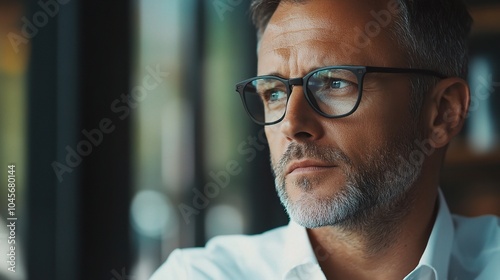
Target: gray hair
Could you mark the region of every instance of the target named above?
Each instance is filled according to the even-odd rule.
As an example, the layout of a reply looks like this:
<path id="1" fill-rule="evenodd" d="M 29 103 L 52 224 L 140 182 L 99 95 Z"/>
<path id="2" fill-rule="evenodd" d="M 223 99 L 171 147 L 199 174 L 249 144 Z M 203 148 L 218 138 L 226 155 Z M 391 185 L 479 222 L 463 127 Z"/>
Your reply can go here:
<path id="1" fill-rule="evenodd" d="M 406 54 L 408 66 L 412 68 L 420 68 L 433 70 L 450 77 L 459 77 L 465 79 L 467 75 L 468 59 L 467 39 L 472 25 L 472 19 L 465 5 L 462 0 L 395 0 L 399 5 L 399 12 L 394 22 L 392 36 Z M 303 3 L 310 0 L 253 0 L 251 5 L 252 17 L 257 33 L 259 41 L 270 19 L 281 2 Z M 419 113 L 423 99 L 423 95 L 433 87 L 438 80 L 432 77 L 416 76 L 411 82 L 413 95 L 409 110 L 415 114 Z"/>

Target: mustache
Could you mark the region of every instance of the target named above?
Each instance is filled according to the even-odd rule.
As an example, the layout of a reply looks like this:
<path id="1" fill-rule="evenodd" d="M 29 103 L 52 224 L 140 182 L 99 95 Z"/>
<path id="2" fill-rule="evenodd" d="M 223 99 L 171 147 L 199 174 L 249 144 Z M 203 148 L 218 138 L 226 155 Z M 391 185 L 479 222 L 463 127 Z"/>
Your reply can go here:
<path id="1" fill-rule="evenodd" d="M 351 166 L 352 162 L 348 156 L 341 150 L 337 148 L 331 147 L 324 147 L 310 143 L 301 143 L 293 142 L 288 145 L 286 150 L 281 157 L 278 162 L 274 163 L 271 158 L 271 165 L 273 170 L 274 176 L 283 176 L 286 167 L 291 161 L 295 160 L 299 160 L 305 158 L 317 160 L 332 164 L 333 165 L 341 166 L 344 165 Z"/>

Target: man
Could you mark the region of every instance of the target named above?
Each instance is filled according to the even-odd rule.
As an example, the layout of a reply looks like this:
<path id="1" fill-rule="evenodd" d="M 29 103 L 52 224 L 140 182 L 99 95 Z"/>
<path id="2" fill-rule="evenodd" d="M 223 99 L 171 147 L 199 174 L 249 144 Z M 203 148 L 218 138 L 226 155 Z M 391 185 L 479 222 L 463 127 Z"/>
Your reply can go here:
<path id="1" fill-rule="evenodd" d="M 216 238 L 208 242 L 206 248 L 176 250 L 156 273 L 152 279 L 491 279 L 500 279 L 500 220 L 494 217 L 465 218 L 451 215 L 439 189 L 439 174 L 448 144 L 461 130 L 468 110 L 470 95 L 465 79 L 467 59 L 466 40 L 472 22 L 467 10 L 459 0 L 382 0 L 372 1 L 350 0 L 255 0 L 252 4 L 254 21 L 258 29 L 258 77 L 246 80 L 236 85 L 246 110 L 255 122 L 264 125 L 269 144 L 277 191 L 291 219 L 290 225 L 255 236 L 229 236 Z"/>

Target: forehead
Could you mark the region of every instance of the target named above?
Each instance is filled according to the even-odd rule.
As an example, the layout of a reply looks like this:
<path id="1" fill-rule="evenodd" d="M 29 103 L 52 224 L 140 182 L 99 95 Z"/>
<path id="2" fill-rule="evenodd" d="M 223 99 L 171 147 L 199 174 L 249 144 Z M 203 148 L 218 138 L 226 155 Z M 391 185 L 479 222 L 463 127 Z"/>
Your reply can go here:
<path id="1" fill-rule="evenodd" d="M 321 66 L 346 64 L 354 65 L 403 66 L 403 58 L 394 42 L 391 28 L 398 12 L 394 9 L 395 0 L 388 1 L 384 0 L 364 1 L 358 0 L 310 0 L 300 3 L 285 1 L 280 4 L 271 18 L 263 34 L 258 51 L 259 63 L 259 73 L 264 74 L 273 71 L 281 72 L 286 71 L 303 73 Z M 285 68 L 271 70 L 270 68 Z"/>

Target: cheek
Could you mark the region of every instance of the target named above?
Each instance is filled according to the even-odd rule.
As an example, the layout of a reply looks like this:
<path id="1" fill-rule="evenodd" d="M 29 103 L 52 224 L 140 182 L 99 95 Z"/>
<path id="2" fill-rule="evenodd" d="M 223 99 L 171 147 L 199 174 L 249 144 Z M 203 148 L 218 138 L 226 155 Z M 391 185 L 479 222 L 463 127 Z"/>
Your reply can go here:
<path id="1" fill-rule="evenodd" d="M 340 148 L 355 162 L 363 162 L 369 157 L 375 157 L 385 148 L 390 148 L 390 143 L 393 143 L 395 138 L 400 138 L 401 135 L 408 133 L 411 117 L 409 110 L 409 96 L 407 92 L 399 92 L 394 91 L 374 94 L 368 97 L 364 97 L 357 111 L 347 118 L 335 120 L 331 123 L 332 127 L 328 129 L 332 135 L 329 137 L 335 137 Z"/>

